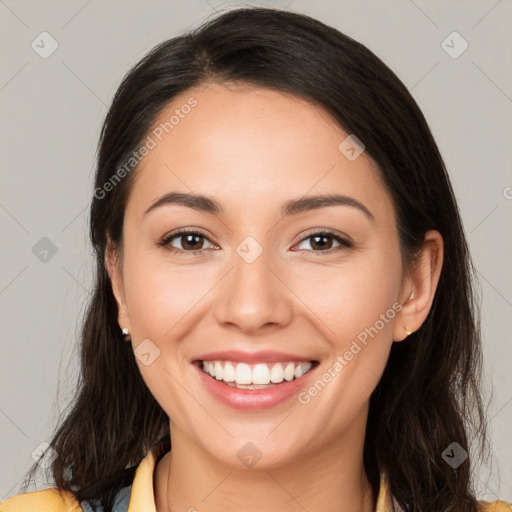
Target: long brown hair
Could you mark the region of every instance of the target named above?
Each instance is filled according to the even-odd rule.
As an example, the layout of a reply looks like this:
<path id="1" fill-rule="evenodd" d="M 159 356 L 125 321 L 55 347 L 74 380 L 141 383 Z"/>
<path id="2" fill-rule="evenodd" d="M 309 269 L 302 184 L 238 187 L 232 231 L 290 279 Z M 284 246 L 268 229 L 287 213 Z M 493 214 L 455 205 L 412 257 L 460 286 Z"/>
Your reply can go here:
<path id="1" fill-rule="evenodd" d="M 176 95 L 192 87 L 214 81 L 246 83 L 294 94 L 324 108 L 347 133 L 354 134 L 365 143 L 366 151 L 375 161 L 394 202 L 404 263 L 411 262 L 427 230 L 437 229 L 443 237 L 446 257 L 432 307 L 424 324 L 405 343 L 394 343 L 385 372 L 371 397 L 364 452 L 365 469 L 374 488 L 378 489 L 378 467 L 388 472 L 391 492 L 405 510 L 477 512 L 470 466 L 486 452 L 486 424 L 480 389 L 481 349 L 473 270 L 459 212 L 445 166 L 424 116 L 405 86 L 389 68 L 366 47 L 333 28 L 307 16 L 277 9 L 247 8 L 225 12 L 192 31 L 159 44 L 127 73 L 118 89 L 103 124 L 98 151 L 95 191 L 90 210 L 90 235 L 96 258 L 94 293 L 88 305 L 81 332 L 81 367 L 76 396 L 50 443 L 58 455 L 50 468 L 57 487 L 73 491 L 78 500 L 97 499 L 106 512 L 110 512 L 115 494 L 133 475 L 133 469 L 157 442 L 169 437 L 169 418 L 150 393 L 141 376 L 130 344 L 123 342 L 117 320 L 117 307 L 104 263 L 107 233 L 117 248 L 121 244 L 125 206 L 137 167 L 127 171 L 112 187 L 104 187 L 141 147 L 159 113 Z M 453 441 L 471 453 L 471 458 L 454 470 L 441 456 Z"/>

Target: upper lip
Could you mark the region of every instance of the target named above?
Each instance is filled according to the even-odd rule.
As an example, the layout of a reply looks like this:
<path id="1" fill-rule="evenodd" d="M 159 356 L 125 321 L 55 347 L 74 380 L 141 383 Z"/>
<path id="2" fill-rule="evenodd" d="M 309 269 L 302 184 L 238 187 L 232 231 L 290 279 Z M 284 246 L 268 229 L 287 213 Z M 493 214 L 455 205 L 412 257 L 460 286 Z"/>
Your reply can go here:
<path id="1" fill-rule="evenodd" d="M 258 362 L 269 362 L 304 361 L 302 362 L 315 361 L 309 357 L 305 357 L 294 354 L 272 351 L 247 352 L 232 350 L 227 350 L 225 351 L 220 351 L 212 352 L 198 356 L 195 360 L 200 361 L 227 361 L 253 363 Z"/>

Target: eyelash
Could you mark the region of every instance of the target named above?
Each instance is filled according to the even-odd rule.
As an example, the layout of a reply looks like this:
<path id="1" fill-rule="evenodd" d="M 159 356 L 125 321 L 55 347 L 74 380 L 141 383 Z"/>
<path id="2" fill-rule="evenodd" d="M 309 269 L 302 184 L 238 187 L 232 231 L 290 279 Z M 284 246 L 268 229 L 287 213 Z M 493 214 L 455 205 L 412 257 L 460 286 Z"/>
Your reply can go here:
<path id="1" fill-rule="evenodd" d="M 174 254 L 181 253 L 191 253 L 195 256 L 201 256 L 207 249 L 202 249 L 195 251 L 180 249 L 174 247 L 170 245 L 170 241 L 183 235 L 190 234 L 199 235 L 212 243 L 206 235 L 197 230 L 189 230 L 185 229 L 167 236 L 158 243 L 158 246 L 162 247 Z M 339 250 L 345 250 L 353 247 L 353 243 L 346 239 L 328 230 L 320 230 L 309 234 L 300 240 L 299 244 L 311 238 L 321 236 L 332 238 L 340 244 L 339 246 L 325 251 L 316 251 L 310 250 L 310 252 L 324 254 L 331 254 Z"/>

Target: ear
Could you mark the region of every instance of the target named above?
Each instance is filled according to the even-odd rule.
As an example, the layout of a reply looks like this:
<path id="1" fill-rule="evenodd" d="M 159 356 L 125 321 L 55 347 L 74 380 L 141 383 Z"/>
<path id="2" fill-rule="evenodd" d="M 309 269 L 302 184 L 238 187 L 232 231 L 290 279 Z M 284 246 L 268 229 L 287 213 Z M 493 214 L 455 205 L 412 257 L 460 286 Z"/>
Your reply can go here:
<path id="1" fill-rule="evenodd" d="M 105 254 L 105 266 L 111 282 L 112 288 L 118 307 L 118 322 L 121 329 L 126 328 L 131 332 L 131 328 L 125 297 L 123 278 L 122 265 L 119 253 L 115 248 L 109 236 L 107 234 L 107 242 Z"/>
<path id="2" fill-rule="evenodd" d="M 405 279 L 402 288 L 402 294 L 400 301 L 402 308 L 396 318 L 393 335 L 393 341 L 402 341 L 411 333 L 419 329 L 430 311 L 440 277 L 443 262 L 444 246 L 441 234 L 437 231 L 431 230 L 425 234 L 424 241 L 417 258 Z"/>

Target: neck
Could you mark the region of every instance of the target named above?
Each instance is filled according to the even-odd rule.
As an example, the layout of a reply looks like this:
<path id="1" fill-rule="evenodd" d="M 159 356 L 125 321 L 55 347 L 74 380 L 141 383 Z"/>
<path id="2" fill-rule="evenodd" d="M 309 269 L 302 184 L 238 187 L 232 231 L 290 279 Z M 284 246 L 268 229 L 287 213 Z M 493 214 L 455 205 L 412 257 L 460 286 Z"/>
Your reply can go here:
<path id="1" fill-rule="evenodd" d="M 306 510 L 322 510 L 326 512 L 371 512 L 375 510 L 376 498 L 363 468 L 363 454 L 364 436 L 360 435 L 360 425 L 354 431 L 355 435 L 345 435 L 328 443 L 322 449 L 312 447 L 290 461 L 276 468 L 262 468 L 240 469 L 227 466 L 212 457 L 184 433 L 175 427 L 171 428 L 172 450 L 160 460 L 155 473 L 156 512 L 192 511 L 227 512 L 243 510 L 249 512 L 257 512 L 264 510 L 270 512 L 302 512 Z"/>

